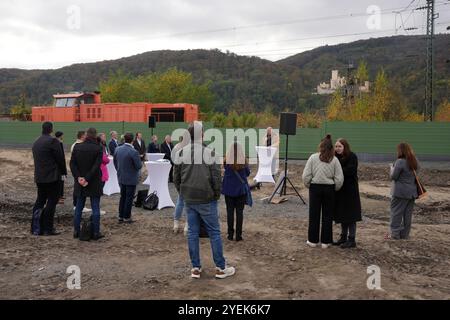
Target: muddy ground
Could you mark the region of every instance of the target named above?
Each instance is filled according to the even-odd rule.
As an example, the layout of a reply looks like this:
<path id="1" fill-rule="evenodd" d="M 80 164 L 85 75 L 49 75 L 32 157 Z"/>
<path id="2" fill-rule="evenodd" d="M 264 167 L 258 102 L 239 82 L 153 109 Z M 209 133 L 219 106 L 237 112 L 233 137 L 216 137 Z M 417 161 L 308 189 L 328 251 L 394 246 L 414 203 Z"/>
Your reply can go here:
<path id="1" fill-rule="evenodd" d="M 0 152 L 0 299 L 450 299 L 450 163 L 424 163 L 421 177 L 430 194 L 428 198 L 418 202 L 414 213 L 411 239 L 407 241 L 386 241 L 382 239 L 389 228 L 389 197 L 388 164 L 361 164 L 359 176 L 364 219 L 357 227 L 358 248 L 347 250 L 337 248 L 313 249 L 306 246 L 308 208 L 296 197 L 290 195 L 288 201 L 278 205 L 269 205 L 261 199 L 269 196 L 274 186 L 267 184 L 253 194 L 255 206 L 245 211 L 243 242 L 228 241 L 225 235 L 226 219 L 224 199 L 220 200 L 220 207 L 224 252 L 229 264 L 236 267 L 236 276 L 223 280 L 214 279 L 214 268 L 208 239 L 201 239 L 201 252 L 204 271 L 200 280 L 191 280 L 186 238 L 182 233 L 173 235 L 172 208 L 151 213 L 134 207 L 135 225 L 117 225 L 118 195 L 102 198 L 102 209 L 108 212 L 102 218 L 102 230 L 107 237 L 97 242 L 81 242 L 72 238 L 71 178 L 66 184 L 66 204 L 57 207 L 56 227 L 62 234 L 56 237 L 34 237 L 29 234 L 31 211 L 36 195 L 33 179 L 33 163 L 30 151 L 2 148 Z M 75 264 L 81 268 L 81 290 L 68 290 L 66 283 L 68 276 L 66 268 Z M 368 290 L 367 285 L 367 268 L 372 265 L 380 266 L 382 290 Z M 306 201 L 309 195 L 301 183 L 302 161 L 290 164 L 290 176 Z M 173 200 L 176 200 L 176 190 L 170 185 Z M 338 238 L 339 227 L 335 225 L 334 234 Z"/>

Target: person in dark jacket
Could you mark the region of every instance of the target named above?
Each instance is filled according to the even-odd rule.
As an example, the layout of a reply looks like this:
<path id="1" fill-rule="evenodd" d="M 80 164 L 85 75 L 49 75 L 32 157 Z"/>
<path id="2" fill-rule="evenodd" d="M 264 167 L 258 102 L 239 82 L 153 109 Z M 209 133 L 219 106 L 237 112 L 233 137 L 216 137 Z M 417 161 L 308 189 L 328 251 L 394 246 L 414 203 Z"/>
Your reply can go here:
<path id="1" fill-rule="evenodd" d="M 242 241 L 243 214 L 247 195 L 247 189 L 244 184 L 249 184 L 247 179 L 250 174 L 250 169 L 241 144 L 236 142 L 231 145 L 226 157 L 224 165 L 225 172 L 222 184 L 222 193 L 225 197 L 227 213 L 228 235 L 228 240 L 233 240 L 235 231 L 234 226 L 235 211 L 236 213 L 236 241 Z"/>
<path id="2" fill-rule="evenodd" d="M 150 153 L 161 153 L 159 144 L 158 143 L 158 138 L 155 134 L 153 137 L 152 135 L 152 141 L 148 146 L 147 152 Z"/>
<path id="3" fill-rule="evenodd" d="M 335 199 L 334 221 L 341 224 L 341 235 L 339 240 L 332 244 L 341 246 L 341 248 L 351 248 L 356 247 L 356 222 L 361 221 L 361 204 L 359 192 L 358 177 L 358 157 L 351 151 L 349 143 L 343 138 L 337 140 L 335 147 L 335 154 L 341 165 L 344 176 L 344 182 L 342 188 L 336 192 Z"/>
<path id="4" fill-rule="evenodd" d="M 188 247 L 192 265 L 191 274 L 192 278 L 197 279 L 201 277 L 202 267 L 200 257 L 200 249 L 199 240 L 201 221 L 203 221 L 209 237 L 214 260 L 216 267 L 216 278 L 222 279 L 235 275 L 235 267 L 227 267 L 225 258 L 223 255 L 223 246 L 221 238 L 220 226 L 218 210 L 218 201 L 221 195 L 221 175 L 220 166 L 213 150 L 203 145 L 203 126 L 201 122 L 195 122 L 189 128 L 191 143 L 174 154 L 175 169 L 174 176 L 174 182 L 176 189 L 182 197 L 187 210 L 188 226 Z M 195 159 L 201 159 L 200 163 L 196 163 Z"/>
<path id="5" fill-rule="evenodd" d="M 390 177 L 393 182 L 391 190 L 391 218 L 390 227 L 391 231 L 387 238 L 396 240 L 401 239 L 408 239 L 410 233 L 412 221 L 412 215 L 416 198 L 418 197 L 417 187 L 415 177 L 419 166 L 413 150 L 408 143 L 400 143 L 397 147 L 397 159 L 391 167 Z"/>
<path id="6" fill-rule="evenodd" d="M 141 161 L 145 161 L 146 153 L 146 147 L 145 142 L 142 138 L 142 133 L 138 132 L 137 131 L 135 139 L 133 142 L 133 147 L 134 147 L 136 151 L 138 151 Z"/>
<path id="7" fill-rule="evenodd" d="M 77 199 L 74 222 L 74 238 L 78 238 L 80 233 L 80 226 L 83 208 L 85 207 L 86 198 L 90 197 L 92 209 L 92 214 L 91 219 L 93 227 L 93 239 L 97 240 L 104 237 L 100 232 L 100 199 L 103 194 L 101 176 L 101 171 L 100 167 L 102 162 L 103 150 L 97 141 L 97 132 L 95 128 L 91 128 L 87 130 L 87 135 L 84 142 L 75 146 L 70 161 L 70 166 L 75 182 L 74 188 Z"/>
<path id="8" fill-rule="evenodd" d="M 54 227 L 54 215 L 59 196 L 59 183 L 62 175 L 67 175 L 67 171 L 63 153 L 59 141 L 50 135 L 53 131 L 53 124 L 49 122 L 45 122 L 42 126 L 42 135 L 34 143 L 32 148 L 34 163 L 34 178 L 38 191 L 37 198 L 33 210 L 33 214 L 37 210 L 42 210 L 41 215 L 41 235 L 50 236 L 59 234 Z"/>
<path id="9" fill-rule="evenodd" d="M 111 139 L 108 146 L 110 156 L 114 156 L 115 151 L 116 149 L 119 145 L 119 143 L 117 139 L 117 135 L 118 135 L 116 131 L 110 131 Z"/>
<path id="10" fill-rule="evenodd" d="M 165 140 L 163 144 L 162 142 L 160 149 L 162 151 L 160 152 L 165 154 L 164 159 L 166 159 L 170 161 L 172 165 L 172 167 L 169 174 L 169 182 L 173 182 L 173 164 L 171 156 L 172 155 L 172 151 L 174 147 L 172 142 L 171 141 L 171 136 L 169 135 L 168 134 L 165 138 Z"/>
<path id="11" fill-rule="evenodd" d="M 62 175 L 59 184 L 60 184 L 59 189 L 60 194 L 59 195 L 59 204 L 64 204 L 65 197 L 64 196 L 64 181 L 66 180 L 66 176 L 64 175 Z M 55 133 L 55 137 L 60 141 L 60 145 L 65 159 L 65 153 L 64 149 L 63 140 L 64 133 L 60 131 L 58 131 Z M 66 163 L 66 162 L 64 159 L 65 172 L 67 172 Z"/>
<path id="12" fill-rule="evenodd" d="M 142 162 L 140 159 L 139 154 L 134 148 L 132 144 L 133 138 L 133 133 L 126 133 L 124 137 L 125 144 L 117 148 L 114 159 L 114 165 L 117 171 L 117 176 L 121 191 L 121 194 L 119 206 L 119 223 L 132 223 L 131 214 L 133 201 L 136 187 L 139 182 L 139 172 L 142 167 Z"/>

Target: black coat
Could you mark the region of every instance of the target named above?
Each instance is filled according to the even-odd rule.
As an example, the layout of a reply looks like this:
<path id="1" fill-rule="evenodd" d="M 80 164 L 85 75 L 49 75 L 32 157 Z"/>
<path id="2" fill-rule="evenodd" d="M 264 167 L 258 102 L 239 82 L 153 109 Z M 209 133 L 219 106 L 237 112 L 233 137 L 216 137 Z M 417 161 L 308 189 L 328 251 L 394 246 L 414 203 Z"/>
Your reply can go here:
<path id="1" fill-rule="evenodd" d="M 101 176 L 101 171 L 100 167 L 102 160 L 103 151 L 101 146 L 95 141 L 86 139 L 86 141 L 75 146 L 72 155 L 70 162 L 70 167 L 75 181 L 74 188 L 74 193 L 76 196 L 99 197 L 103 194 Z M 84 177 L 88 183 L 88 187 L 82 187 L 78 182 L 78 177 Z"/>
<path id="2" fill-rule="evenodd" d="M 62 142 L 60 142 L 60 144 L 64 160 L 63 171 L 62 169 L 61 175 L 67 175 L 67 167 L 65 159 L 65 153 L 64 146 Z"/>
<path id="3" fill-rule="evenodd" d="M 60 181 L 62 175 L 67 175 L 67 170 L 64 157 L 64 153 L 59 140 L 49 135 L 43 135 L 34 142 L 32 149 L 35 169 L 35 183 L 51 183 Z"/>
<path id="4" fill-rule="evenodd" d="M 141 140 L 141 144 L 139 147 L 139 142 L 138 144 L 137 140 L 134 140 L 133 142 L 133 146 L 136 151 L 138 151 L 141 160 L 145 160 L 146 152 L 146 146 L 144 140 Z"/>
<path id="5" fill-rule="evenodd" d="M 171 149 L 172 151 L 174 147 L 172 143 L 170 143 L 170 150 L 165 141 L 163 144 L 162 142 L 160 149 L 162 151 L 160 152 L 165 154 L 164 159 L 166 159 L 172 161 L 171 156 Z"/>
<path id="6" fill-rule="evenodd" d="M 114 141 L 116 140 L 111 139 L 108 146 L 109 154 L 112 156 L 114 156 L 115 151 L 118 146 L 118 142 Z"/>
<path id="7" fill-rule="evenodd" d="M 147 152 L 150 153 L 160 153 L 160 148 L 159 144 L 152 142 L 148 145 L 148 147 Z"/>
<path id="8" fill-rule="evenodd" d="M 357 173 L 358 165 L 358 161 L 357 157 L 353 152 L 345 160 L 341 156 L 337 156 L 342 166 L 344 177 L 344 183 L 341 189 L 336 194 L 336 199 L 334 215 L 334 221 L 337 223 L 351 223 L 363 220 L 362 219 L 361 214 L 361 204 L 359 192 L 358 177 Z"/>

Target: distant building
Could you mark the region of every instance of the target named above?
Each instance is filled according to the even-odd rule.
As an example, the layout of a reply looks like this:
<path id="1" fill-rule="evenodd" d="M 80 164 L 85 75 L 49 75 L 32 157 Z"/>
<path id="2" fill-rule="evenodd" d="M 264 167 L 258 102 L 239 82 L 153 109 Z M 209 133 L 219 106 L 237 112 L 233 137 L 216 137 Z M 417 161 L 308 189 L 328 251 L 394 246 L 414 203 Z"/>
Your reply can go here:
<path id="1" fill-rule="evenodd" d="M 359 91 L 362 92 L 366 93 L 370 92 L 370 83 L 369 81 L 365 81 L 365 82 L 364 86 L 359 86 Z"/>
<path id="2" fill-rule="evenodd" d="M 332 70 L 332 75 L 330 81 L 330 83 L 324 83 L 326 82 L 320 83 L 317 87 L 317 94 L 322 95 L 327 95 L 332 94 L 338 90 L 345 87 L 347 85 L 347 81 L 345 77 L 340 77 L 339 75 L 339 71 L 337 70 Z M 368 93 L 370 90 L 370 83 L 369 81 L 365 81 L 364 86 L 359 86 L 357 87 L 360 93 L 361 92 Z"/>
<path id="3" fill-rule="evenodd" d="M 322 83 L 317 86 L 317 94 L 322 95 L 332 94 L 337 90 L 345 86 L 346 85 L 346 81 L 345 77 L 339 77 L 339 71 L 337 70 L 332 70 L 332 76 L 330 80 L 330 83 L 326 83 L 324 82 Z"/>

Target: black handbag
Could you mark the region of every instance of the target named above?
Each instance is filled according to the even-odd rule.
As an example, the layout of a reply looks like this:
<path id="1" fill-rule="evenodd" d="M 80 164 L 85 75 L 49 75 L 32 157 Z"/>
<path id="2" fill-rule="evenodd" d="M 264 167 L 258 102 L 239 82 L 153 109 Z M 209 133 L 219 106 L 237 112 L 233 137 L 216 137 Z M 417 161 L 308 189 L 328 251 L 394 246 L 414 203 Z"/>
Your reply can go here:
<path id="1" fill-rule="evenodd" d="M 134 206 L 137 207 L 142 207 L 144 202 L 148 195 L 148 190 L 140 190 L 142 191 L 138 191 L 136 199 L 136 201 L 134 202 Z"/>
<path id="2" fill-rule="evenodd" d="M 79 239 L 81 241 L 90 241 L 93 236 L 93 228 L 91 219 L 83 219 L 80 230 Z"/>
<path id="3" fill-rule="evenodd" d="M 209 238 L 209 234 L 208 234 L 206 226 L 203 220 L 203 219 L 200 218 L 200 224 L 199 237 L 202 238 Z"/>
<path id="4" fill-rule="evenodd" d="M 156 191 L 146 197 L 143 203 L 143 207 L 144 209 L 152 211 L 158 209 L 159 199 L 156 192 Z"/>

